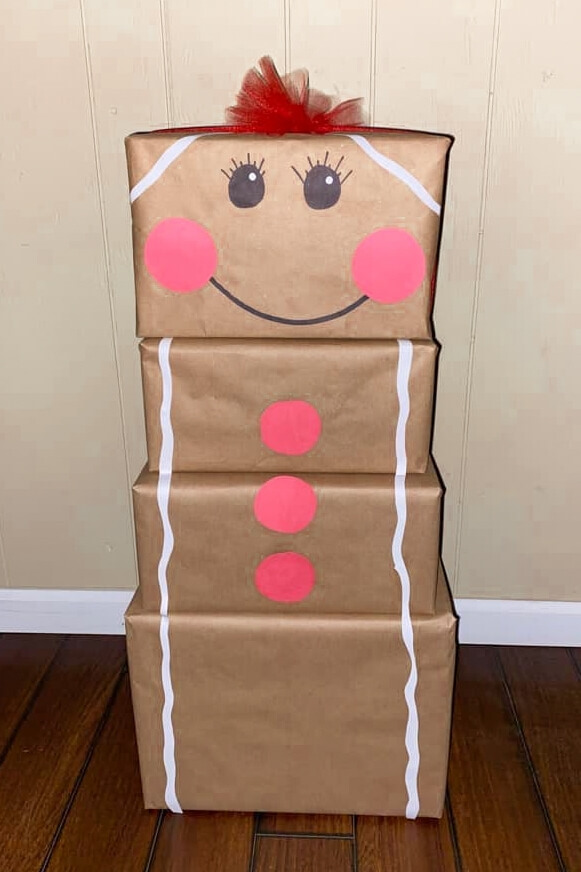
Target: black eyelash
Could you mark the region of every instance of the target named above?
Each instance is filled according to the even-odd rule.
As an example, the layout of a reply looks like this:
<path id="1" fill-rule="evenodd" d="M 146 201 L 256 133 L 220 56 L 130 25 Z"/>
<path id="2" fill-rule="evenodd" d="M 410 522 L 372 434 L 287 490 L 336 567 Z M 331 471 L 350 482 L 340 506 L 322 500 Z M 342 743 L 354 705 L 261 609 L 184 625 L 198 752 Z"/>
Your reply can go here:
<path id="1" fill-rule="evenodd" d="M 258 165 L 255 159 L 252 162 L 250 152 L 247 155 L 247 160 L 238 162 L 234 158 L 230 158 L 233 165 L 233 169 L 229 168 L 226 170 L 222 168 L 221 171 L 230 181 L 234 172 L 241 167 L 246 166 L 253 166 L 263 176 L 265 175 L 265 171 L 261 170 L 266 160 L 263 157 Z"/>
<path id="2" fill-rule="evenodd" d="M 328 163 L 329 153 L 330 152 L 326 151 L 322 164 L 318 159 L 315 164 L 314 164 L 310 156 L 306 156 L 309 166 L 305 171 L 305 176 L 304 178 L 295 166 L 290 166 L 303 184 L 305 183 L 306 177 L 311 169 L 318 165 L 329 166 L 335 172 L 340 183 L 342 185 L 353 172 L 351 169 L 345 176 L 342 177 L 342 171 L 339 171 L 339 168 L 344 159 L 344 155 L 341 156 L 335 167 L 332 167 L 330 163 Z"/>

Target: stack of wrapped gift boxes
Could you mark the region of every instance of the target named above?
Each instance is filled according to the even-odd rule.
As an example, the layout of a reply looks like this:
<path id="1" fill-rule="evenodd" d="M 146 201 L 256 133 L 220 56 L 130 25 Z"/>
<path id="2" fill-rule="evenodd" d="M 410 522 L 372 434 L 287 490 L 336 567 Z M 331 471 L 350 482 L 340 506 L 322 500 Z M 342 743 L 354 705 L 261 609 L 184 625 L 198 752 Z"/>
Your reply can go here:
<path id="1" fill-rule="evenodd" d="M 209 129 L 134 134 L 127 141 L 131 193 L 137 301 L 149 463 L 134 485 L 134 502 L 140 585 L 126 618 L 131 681 L 146 807 L 427 816 L 441 816 L 445 790 L 455 646 L 455 620 L 439 561 L 441 486 L 429 454 L 437 347 L 431 331 L 431 308 L 449 137 L 367 128 L 324 135 L 241 135 Z"/>

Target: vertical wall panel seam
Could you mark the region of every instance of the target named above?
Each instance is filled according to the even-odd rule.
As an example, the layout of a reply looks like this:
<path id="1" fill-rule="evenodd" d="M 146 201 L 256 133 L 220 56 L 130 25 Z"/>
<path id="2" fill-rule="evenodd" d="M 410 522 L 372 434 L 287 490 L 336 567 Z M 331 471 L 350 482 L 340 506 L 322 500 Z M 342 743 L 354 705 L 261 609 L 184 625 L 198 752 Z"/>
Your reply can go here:
<path id="1" fill-rule="evenodd" d="M 92 131 L 95 171 L 96 175 L 100 217 L 103 253 L 104 259 L 114 362 L 118 391 L 118 403 L 120 415 L 122 443 L 125 463 L 126 491 L 129 526 L 129 530 L 133 530 L 132 491 L 132 484 L 129 459 L 126 420 L 120 372 L 117 327 L 113 296 L 110 263 L 110 250 L 107 231 L 102 180 L 102 176 L 95 108 L 93 80 L 84 4 L 84 0 L 79 0 L 79 6 L 81 21 L 88 99 Z M 137 579 L 137 563 L 134 539 L 131 535 L 131 540 L 135 577 Z"/>
<path id="2" fill-rule="evenodd" d="M 10 581 L 8 573 L 8 569 L 3 539 L 1 525 L 0 528 L 0 562 L 2 566 L 3 572 L 5 579 L 7 589 L 10 587 Z"/>
<path id="3" fill-rule="evenodd" d="M 161 37 L 161 43 L 163 63 L 165 95 L 166 111 L 166 123 L 168 127 L 175 126 L 175 112 L 173 92 L 173 85 L 170 61 L 170 44 L 167 17 L 166 0 L 159 0 L 159 6 Z"/>
<path id="4" fill-rule="evenodd" d="M 283 0 L 284 33 L 284 65 L 285 73 L 289 73 L 292 69 L 291 64 L 291 0 Z"/>
<path id="5" fill-rule="evenodd" d="M 462 436 L 461 463 L 458 503 L 458 516 L 454 560 L 453 590 L 455 594 L 460 594 L 460 568 L 467 472 L 467 453 L 470 428 L 470 419 L 478 314 L 482 279 L 484 240 L 484 231 L 486 216 L 490 174 L 492 130 L 494 115 L 502 9 L 502 0 L 496 0 L 495 4 L 491 58 L 489 73 L 489 87 L 481 187 L 481 198 L 473 301 L 472 305 L 466 387 L 464 399 L 464 420 Z"/>
<path id="6" fill-rule="evenodd" d="M 370 71 L 369 94 L 369 120 L 371 125 L 375 125 L 376 113 L 376 79 L 377 57 L 377 36 L 378 14 L 378 4 L 379 0 L 371 0 L 370 15 Z"/>

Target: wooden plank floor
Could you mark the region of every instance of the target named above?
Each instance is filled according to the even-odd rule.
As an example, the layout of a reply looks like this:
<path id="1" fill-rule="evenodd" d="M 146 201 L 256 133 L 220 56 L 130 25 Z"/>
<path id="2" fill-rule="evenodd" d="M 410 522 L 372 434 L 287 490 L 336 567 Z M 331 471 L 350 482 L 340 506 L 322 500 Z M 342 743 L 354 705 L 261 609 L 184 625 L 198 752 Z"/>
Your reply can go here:
<path id="1" fill-rule="evenodd" d="M 581 872 L 581 658 L 579 650 L 464 646 L 460 651 L 455 703 L 447 805 L 442 821 L 360 818 L 333 816 L 188 813 L 180 816 L 142 809 L 134 730 L 123 640 L 116 637 L 1 636 L 0 643 L 0 872 L 238 872 L 522 872 Z"/>

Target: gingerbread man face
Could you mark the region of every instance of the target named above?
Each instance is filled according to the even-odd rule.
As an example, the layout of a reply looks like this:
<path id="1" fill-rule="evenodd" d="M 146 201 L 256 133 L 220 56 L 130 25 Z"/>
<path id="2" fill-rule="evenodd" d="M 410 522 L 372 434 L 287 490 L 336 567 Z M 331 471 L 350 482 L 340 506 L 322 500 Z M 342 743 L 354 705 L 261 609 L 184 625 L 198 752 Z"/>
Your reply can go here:
<path id="1" fill-rule="evenodd" d="M 221 134 L 137 134 L 126 140 L 131 184 L 139 334 L 148 336 L 425 338 L 430 336 L 431 290 L 439 236 L 440 208 L 449 139 L 422 133 L 352 133 L 324 135 L 248 136 Z"/>

